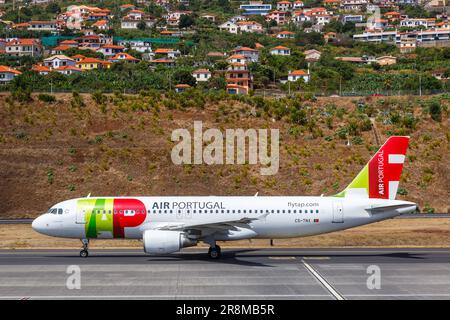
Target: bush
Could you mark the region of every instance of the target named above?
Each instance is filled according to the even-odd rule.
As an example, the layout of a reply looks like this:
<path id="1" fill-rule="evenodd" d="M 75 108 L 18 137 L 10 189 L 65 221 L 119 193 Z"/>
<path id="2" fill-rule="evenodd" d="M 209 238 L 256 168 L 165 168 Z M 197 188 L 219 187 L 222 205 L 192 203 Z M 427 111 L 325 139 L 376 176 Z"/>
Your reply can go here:
<path id="1" fill-rule="evenodd" d="M 48 94 L 46 94 L 42 93 L 38 95 L 38 99 L 43 102 L 50 103 L 52 103 L 56 101 L 56 100 L 55 96 Z"/>
<path id="2" fill-rule="evenodd" d="M 12 96 L 15 101 L 22 102 L 29 102 L 33 100 L 31 96 L 31 89 L 29 88 L 23 89 L 19 87 L 12 92 Z"/>
<path id="3" fill-rule="evenodd" d="M 429 104 L 428 109 L 429 107 L 429 112 L 431 116 L 432 119 L 439 122 L 441 121 L 442 113 L 442 109 L 441 105 L 438 100 L 433 99 Z"/>

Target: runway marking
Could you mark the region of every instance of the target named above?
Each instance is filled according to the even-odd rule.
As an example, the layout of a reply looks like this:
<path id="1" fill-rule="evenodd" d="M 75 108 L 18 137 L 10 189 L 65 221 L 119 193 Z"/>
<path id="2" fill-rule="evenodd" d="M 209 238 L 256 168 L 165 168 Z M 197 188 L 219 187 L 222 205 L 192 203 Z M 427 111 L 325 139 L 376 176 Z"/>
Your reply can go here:
<path id="1" fill-rule="evenodd" d="M 324 278 L 310 265 L 303 260 L 302 261 L 302 262 L 306 269 L 323 285 L 336 300 L 345 300 L 345 298 L 335 289 L 334 289 L 332 285 L 327 282 L 325 278 Z"/>
<path id="2" fill-rule="evenodd" d="M 322 257 L 319 256 L 315 257 L 303 257 L 303 260 L 328 260 L 331 258 L 329 257 L 324 256 Z"/>
<path id="3" fill-rule="evenodd" d="M 282 257 L 274 256 L 270 256 L 269 259 L 278 260 L 294 260 L 297 258 L 292 256 L 288 257 Z"/>

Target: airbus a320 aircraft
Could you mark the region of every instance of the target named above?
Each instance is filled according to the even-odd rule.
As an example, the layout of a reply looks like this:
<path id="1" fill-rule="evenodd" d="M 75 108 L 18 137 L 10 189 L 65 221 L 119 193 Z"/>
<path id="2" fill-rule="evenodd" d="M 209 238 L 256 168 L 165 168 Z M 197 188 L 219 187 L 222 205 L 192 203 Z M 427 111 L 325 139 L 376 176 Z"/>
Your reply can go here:
<path id="1" fill-rule="evenodd" d="M 215 241 L 222 241 L 265 238 L 270 239 L 308 236 L 332 232 L 392 218 L 398 215 L 415 211 L 416 203 L 395 200 L 396 195 L 410 137 L 391 136 L 350 184 L 342 192 L 330 197 L 289 196 L 245 197 L 217 196 L 151 197 L 90 197 L 73 199 L 58 203 L 33 221 L 32 228 L 38 232 L 49 236 L 81 239 L 84 248 L 80 251 L 80 257 L 87 257 L 89 239 L 142 239 L 145 253 L 155 255 L 174 253 L 185 247 L 195 246 L 201 241 L 210 245 L 209 256 L 214 259 L 221 256 L 221 250 Z"/>

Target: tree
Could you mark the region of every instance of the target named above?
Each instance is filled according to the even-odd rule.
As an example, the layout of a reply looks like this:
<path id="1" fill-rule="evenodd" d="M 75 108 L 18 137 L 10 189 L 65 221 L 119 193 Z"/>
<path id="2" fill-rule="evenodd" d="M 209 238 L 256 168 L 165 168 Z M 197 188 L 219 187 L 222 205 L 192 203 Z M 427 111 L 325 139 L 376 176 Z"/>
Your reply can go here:
<path id="1" fill-rule="evenodd" d="M 142 31 L 146 29 L 147 25 L 146 25 L 145 21 L 141 21 L 137 24 L 137 28 Z"/>
<path id="2" fill-rule="evenodd" d="M 190 15 L 181 15 L 180 18 L 179 24 L 179 28 L 182 29 L 187 28 L 191 26 L 195 23 L 195 19 Z"/>
<path id="3" fill-rule="evenodd" d="M 325 42 L 322 34 L 315 32 L 308 33 L 302 32 L 300 32 L 296 34 L 295 39 L 297 45 L 302 46 L 314 44 L 317 45 L 323 45 Z"/>
<path id="4" fill-rule="evenodd" d="M 196 82 L 195 78 L 192 76 L 190 71 L 189 70 L 181 69 L 182 70 L 177 70 L 173 73 L 172 78 L 175 84 L 187 84 L 191 86 L 195 86 Z"/>
<path id="5" fill-rule="evenodd" d="M 61 12 L 61 8 L 60 8 L 59 4 L 55 3 L 57 2 L 53 2 L 49 4 L 46 7 L 46 12 L 51 13 L 52 13 L 56 14 Z"/>

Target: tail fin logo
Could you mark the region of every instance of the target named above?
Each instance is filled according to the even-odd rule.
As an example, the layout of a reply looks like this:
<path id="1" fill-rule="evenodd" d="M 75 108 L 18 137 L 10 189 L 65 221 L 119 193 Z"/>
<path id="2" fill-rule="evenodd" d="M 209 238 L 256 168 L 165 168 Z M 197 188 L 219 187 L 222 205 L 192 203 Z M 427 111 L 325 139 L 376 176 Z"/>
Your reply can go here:
<path id="1" fill-rule="evenodd" d="M 406 152 L 409 141 L 409 137 L 403 136 L 391 136 L 372 158 L 369 162 L 344 191 L 336 196 L 346 196 L 356 194 L 368 196 L 370 198 L 395 199 L 405 159 Z"/>

